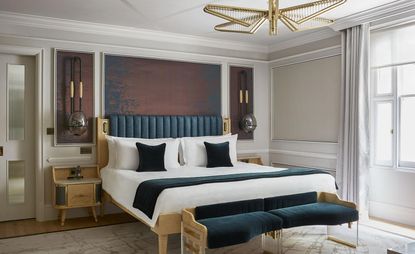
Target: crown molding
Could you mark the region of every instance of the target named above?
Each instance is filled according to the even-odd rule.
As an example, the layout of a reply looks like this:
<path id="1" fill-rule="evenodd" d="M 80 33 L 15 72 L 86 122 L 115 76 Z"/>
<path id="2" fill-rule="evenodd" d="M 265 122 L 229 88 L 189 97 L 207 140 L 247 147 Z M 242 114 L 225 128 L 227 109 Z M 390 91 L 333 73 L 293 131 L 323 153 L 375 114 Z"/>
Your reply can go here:
<path id="1" fill-rule="evenodd" d="M 146 40 L 151 41 L 159 41 L 177 44 L 194 45 L 207 47 L 254 52 L 263 53 L 268 53 L 268 46 L 249 43 L 245 43 L 227 40 L 216 39 L 199 36 L 195 36 L 176 33 L 158 31 L 131 27 L 111 25 L 96 23 L 63 19 L 17 13 L 0 11 L 0 23 L 4 24 L 27 27 L 62 31 L 84 33 L 96 35 L 116 36 L 117 37 Z"/>
<path id="2" fill-rule="evenodd" d="M 354 26 L 366 23 L 369 23 L 377 21 L 390 19 L 391 17 L 400 18 L 398 19 L 404 18 L 415 15 L 415 1 L 411 0 L 399 0 L 393 2 L 376 7 L 354 14 L 336 20 L 334 24 L 330 25 L 333 30 L 338 31 Z"/>
<path id="3" fill-rule="evenodd" d="M 298 35 L 279 42 L 269 46 L 269 51 L 270 53 L 283 50 L 286 49 L 303 45 L 317 41 L 330 38 L 339 35 L 339 33 L 328 27 L 322 27 L 324 28 L 320 28 L 308 31 L 307 33 L 299 33 Z"/>

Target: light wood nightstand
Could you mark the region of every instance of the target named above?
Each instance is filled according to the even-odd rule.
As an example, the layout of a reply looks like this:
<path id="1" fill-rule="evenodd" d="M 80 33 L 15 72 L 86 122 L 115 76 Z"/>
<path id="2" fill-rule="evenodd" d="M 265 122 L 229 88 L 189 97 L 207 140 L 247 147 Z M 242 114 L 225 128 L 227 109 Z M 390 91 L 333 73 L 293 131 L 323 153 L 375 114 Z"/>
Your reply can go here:
<path id="1" fill-rule="evenodd" d="M 263 165 L 263 163 L 260 155 L 242 155 L 237 157 L 238 161 L 244 162 L 247 163 L 251 163 L 261 165 Z"/>
<path id="2" fill-rule="evenodd" d="M 82 179 L 68 179 L 72 174 L 71 172 L 78 166 L 60 166 L 52 167 L 53 179 L 53 203 L 55 208 L 60 210 L 60 221 L 62 226 L 64 225 L 66 214 L 66 210 L 72 208 L 79 208 L 86 207 L 90 208 L 95 221 L 97 222 L 95 207 L 101 205 L 101 185 L 102 181 L 99 177 L 99 169 L 97 165 L 92 165 L 90 166 L 80 166 Z"/>

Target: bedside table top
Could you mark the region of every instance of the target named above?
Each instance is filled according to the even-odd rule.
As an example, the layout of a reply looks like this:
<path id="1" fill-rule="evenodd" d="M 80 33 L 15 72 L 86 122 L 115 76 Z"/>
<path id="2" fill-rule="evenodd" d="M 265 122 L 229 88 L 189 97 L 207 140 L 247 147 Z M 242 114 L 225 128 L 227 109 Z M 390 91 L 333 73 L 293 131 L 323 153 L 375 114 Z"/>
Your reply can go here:
<path id="1" fill-rule="evenodd" d="M 101 179 L 99 178 L 86 178 L 84 179 L 76 179 L 58 180 L 54 183 L 56 184 L 65 185 L 80 184 L 97 183 L 101 183 Z"/>

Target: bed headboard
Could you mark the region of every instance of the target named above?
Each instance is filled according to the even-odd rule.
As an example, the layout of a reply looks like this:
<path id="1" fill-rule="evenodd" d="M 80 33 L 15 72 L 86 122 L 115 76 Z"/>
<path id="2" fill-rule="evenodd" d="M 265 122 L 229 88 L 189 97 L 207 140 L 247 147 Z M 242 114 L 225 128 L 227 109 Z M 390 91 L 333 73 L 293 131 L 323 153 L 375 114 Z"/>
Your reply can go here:
<path id="1" fill-rule="evenodd" d="M 219 116 L 163 116 L 129 115 L 110 115 L 107 119 L 97 118 L 97 163 L 100 168 L 105 167 L 108 161 L 108 147 L 105 135 L 121 137 L 150 138 L 174 138 L 185 137 L 222 135 L 230 132 L 230 119 Z"/>

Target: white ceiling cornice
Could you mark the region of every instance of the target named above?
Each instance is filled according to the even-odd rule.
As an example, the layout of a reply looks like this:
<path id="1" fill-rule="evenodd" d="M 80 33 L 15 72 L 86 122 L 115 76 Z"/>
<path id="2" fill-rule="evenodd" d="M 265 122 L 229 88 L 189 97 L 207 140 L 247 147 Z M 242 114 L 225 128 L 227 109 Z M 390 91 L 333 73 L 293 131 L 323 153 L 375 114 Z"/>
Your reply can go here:
<path id="1" fill-rule="evenodd" d="M 333 30 L 338 31 L 354 26 L 362 24 L 367 23 L 378 21 L 383 19 L 387 19 L 394 16 L 399 16 L 399 18 L 404 18 L 415 14 L 415 0 L 399 0 L 364 11 L 342 18 L 336 20 L 335 23 L 330 26 Z"/>
<path id="2" fill-rule="evenodd" d="M 0 11 L 0 25 L 6 25 L 17 26 L 50 30 L 55 30 L 96 35 L 111 36 L 122 38 L 149 41 L 166 42 L 179 45 L 200 46 L 204 47 L 238 51 L 242 51 L 266 54 L 294 47 L 329 38 L 338 35 L 338 31 L 353 26 L 365 23 L 389 19 L 395 19 L 395 17 L 403 18 L 411 16 L 415 16 L 415 0 L 399 0 L 394 2 L 377 7 L 339 19 L 332 26 L 298 33 L 287 39 L 279 41 L 271 45 L 261 45 L 250 43 L 219 39 L 153 30 L 122 26 L 109 25 L 105 24 L 54 18 L 41 16 L 37 16 L 10 12 Z M 24 34 L 19 35 L 24 37 Z"/>
<path id="3" fill-rule="evenodd" d="M 215 48 L 228 49 L 264 53 L 268 53 L 268 46 L 249 43 L 245 43 L 227 40 L 214 39 L 200 36 L 196 36 L 159 31 L 121 26 L 110 25 L 104 24 L 80 21 L 61 19 L 41 16 L 37 16 L 18 13 L 0 11 L 0 23 L 5 24 L 46 29 L 84 33 L 99 35 L 107 35 L 121 37 L 154 41 L 161 41 L 180 44 L 193 45 Z"/>
<path id="4" fill-rule="evenodd" d="M 288 39 L 269 46 L 269 51 L 270 53 L 298 46 L 325 39 L 333 37 L 338 35 L 339 33 L 328 27 L 322 27 L 324 28 L 314 29 L 316 30 L 311 30 L 307 33 L 299 33 L 298 36 L 292 37 Z"/>

